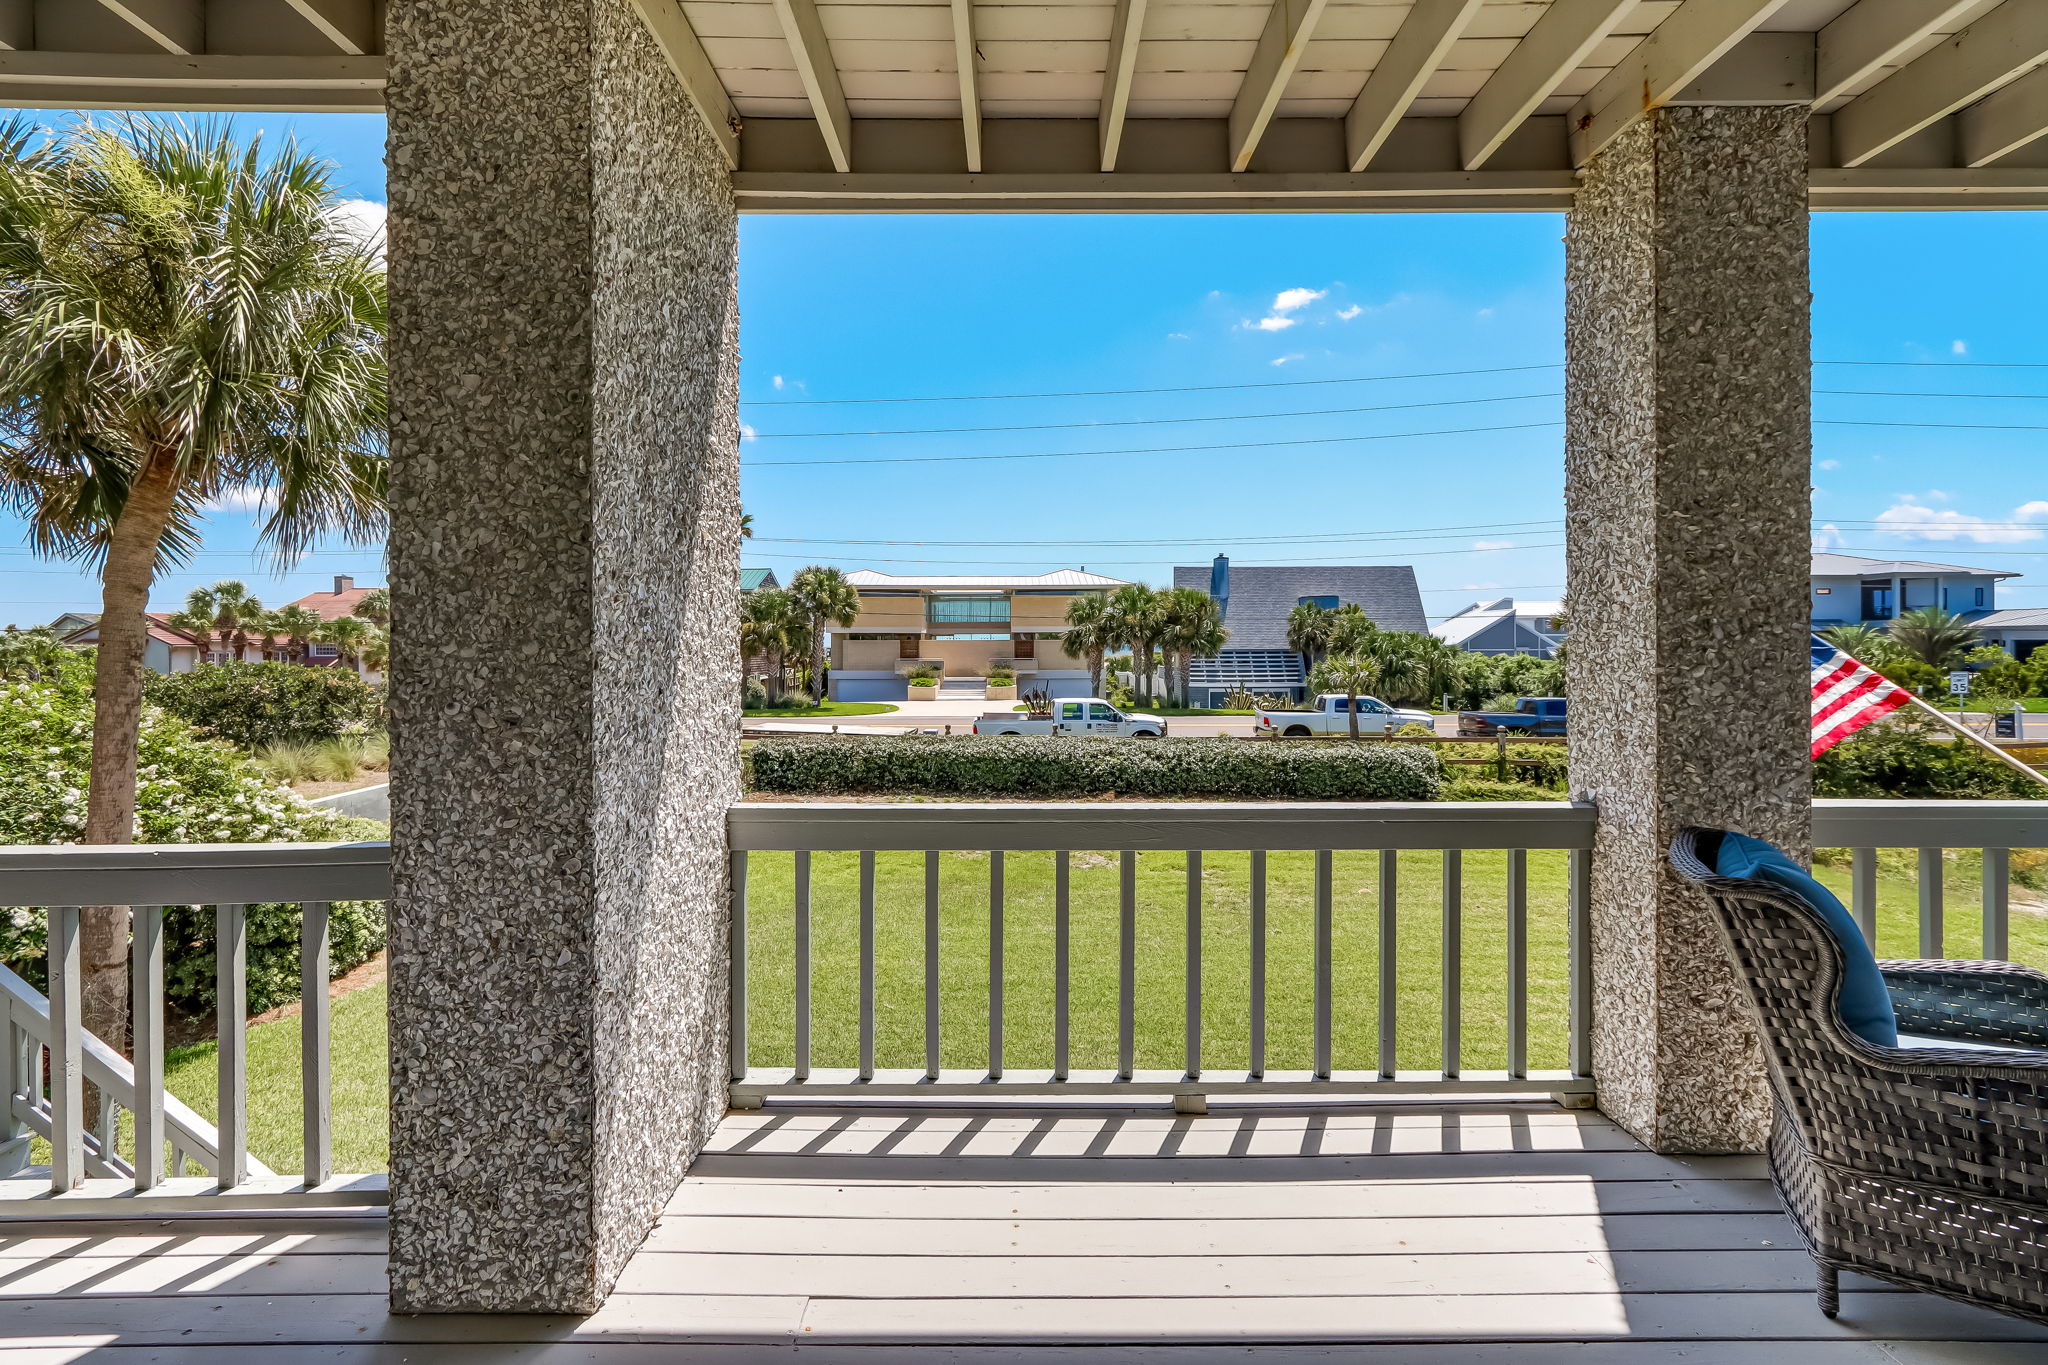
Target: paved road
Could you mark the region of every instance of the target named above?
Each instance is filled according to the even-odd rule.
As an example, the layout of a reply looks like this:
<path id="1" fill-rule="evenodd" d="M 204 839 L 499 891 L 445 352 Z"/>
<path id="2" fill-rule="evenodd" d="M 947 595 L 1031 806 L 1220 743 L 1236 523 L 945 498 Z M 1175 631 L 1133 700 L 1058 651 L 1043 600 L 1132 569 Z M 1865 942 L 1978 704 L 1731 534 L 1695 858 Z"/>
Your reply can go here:
<path id="1" fill-rule="evenodd" d="M 944 701 L 906 704 L 898 712 L 856 717 L 785 718 L 749 723 L 801 729 L 891 730 L 951 726 L 954 733 L 970 733 L 975 720 L 988 711 L 1006 709 L 1009 703 Z M 1192 717 L 1167 717 L 1170 734 L 1177 736 L 1219 736 L 1250 737 L 1256 728 L 1255 718 L 1248 716 Z M 1456 718 L 1445 716 L 1436 720 L 1439 734 L 1456 735 Z"/>

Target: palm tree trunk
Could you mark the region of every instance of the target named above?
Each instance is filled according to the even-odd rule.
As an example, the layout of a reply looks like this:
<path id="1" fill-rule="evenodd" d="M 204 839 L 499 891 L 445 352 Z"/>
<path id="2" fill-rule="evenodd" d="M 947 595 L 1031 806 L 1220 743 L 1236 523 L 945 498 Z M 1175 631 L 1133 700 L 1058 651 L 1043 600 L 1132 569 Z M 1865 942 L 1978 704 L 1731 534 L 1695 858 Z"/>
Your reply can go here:
<path id="1" fill-rule="evenodd" d="M 1347 691 L 1348 728 L 1350 740 L 1359 741 L 1361 737 L 1359 728 L 1357 702 L 1359 693 L 1355 690 Z"/>
<path id="2" fill-rule="evenodd" d="M 177 469 L 170 451 L 157 449 L 145 464 L 111 533 L 102 574 L 102 606 L 96 664 L 93 735 L 84 842 L 88 844 L 125 844 L 134 841 L 139 730 L 148 630 L 146 611 L 157 551 L 172 509 Z M 129 910 L 125 905 L 83 908 L 80 925 L 82 1021 L 86 1030 L 117 1049 L 126 1049 Z"/>
<path id="3" fill-rule="evenodd" d="M 1104 667 L 1106 651 L 1097 648 L 1090 650 L 1088 655 L 1091 684 L 1091 695 L 1102 696 Z"/>

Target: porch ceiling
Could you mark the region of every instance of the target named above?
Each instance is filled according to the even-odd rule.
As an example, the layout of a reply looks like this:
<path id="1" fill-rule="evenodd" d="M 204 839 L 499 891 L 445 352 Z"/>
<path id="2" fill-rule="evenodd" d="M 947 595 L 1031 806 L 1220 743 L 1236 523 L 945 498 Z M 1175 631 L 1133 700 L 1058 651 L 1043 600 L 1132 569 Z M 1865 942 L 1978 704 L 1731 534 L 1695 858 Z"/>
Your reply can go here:
<path id="1" fill-rule="evenodd" d="M 743 207 L 758 210 L 1558 209 L 1570 203 L 1578 167 L 1647 104 L 1805 102 L 1813 107 L 1815 207 L 2008 207 L 2048 205 L 2048 5 L 2036 0 L 1016 0 L 634 0 L 727 155 Z M 385 69 L 377 0 L 0 0 L 0 105 L 359 110 L 379 107 Z"/>

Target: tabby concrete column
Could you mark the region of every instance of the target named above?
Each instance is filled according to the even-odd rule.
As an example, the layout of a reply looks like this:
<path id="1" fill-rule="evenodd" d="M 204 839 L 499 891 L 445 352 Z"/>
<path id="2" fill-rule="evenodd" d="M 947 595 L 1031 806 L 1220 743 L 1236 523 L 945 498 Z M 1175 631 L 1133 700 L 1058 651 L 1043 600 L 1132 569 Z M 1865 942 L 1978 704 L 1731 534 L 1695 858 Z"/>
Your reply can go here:
<path id="1" fill-rule="evenodd" d="M 588 1311 L 597 1307 L 722 1112 L 727 965 L 724 813 L 737 787 L 736 213 L 719 154 L 626 0 L 396 0 L 389 6 L 390 89 L 394 898 L 391 905 L 391 1299 L 397 1311 Z"/>
<path id="2" fill-rule="evenodd" d="M 1600 806 L 1592 895 L 1594 1062 L 1601 1107 L 1651 1146 L 1666 1152 L 1757 1151 L 1767 1135 L 1769 1105 L 1759 1050 L 1706 908 L 1680 885 L 1664 863 L 1668 841 L 1687 822 L 1731 827 L 1774 841 L 1803 857 L 1810 847 L 1807 666 L 1810 408 L 1806 111 L 1793 107 L 1676 107 L 1646 115 L 1592 160 L 1567 223 L 1567 548 L 1573 787 Z"/>

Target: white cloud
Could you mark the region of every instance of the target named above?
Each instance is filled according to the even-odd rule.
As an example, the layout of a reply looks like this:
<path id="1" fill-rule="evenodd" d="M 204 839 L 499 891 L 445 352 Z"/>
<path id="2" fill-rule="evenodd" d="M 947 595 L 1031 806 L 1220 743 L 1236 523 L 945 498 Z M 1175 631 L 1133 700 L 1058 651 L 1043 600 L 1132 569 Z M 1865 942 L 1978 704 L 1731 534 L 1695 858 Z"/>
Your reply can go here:
<path id="1" fill-rule="evenodd" d="M 1831 459 L 1827 459 L 1818 462 L 1818 468 L 1825 471 L 1837 470 L 1840 466 L 1839 460 Z"/>
<path id="2" fill-rule="evenodd" d="M 1269 363 L 1276 367 L 1285 365 L 1291 362 L 1304 358 L 1303 353 L 1291 353 L 1274 359 Z"/>
<path id="3" fill-rule="evenodd" d="M 2029 501 L 2002 518 L 1986 518 L 1963 513 L 1951 507 L 1929 506 L 1930 502 L 1946 501 L 1948 495 L 1933 491 L 1919 498 L 1908 494 L 1876 517 L 1878 531 L 1901 539 L 1931 541 L 1969 541 L 1977 543 L 2011 543 L 2038 540 L 2048 533 L 2048 501 Z"/>
<path id="4" fill-rule="evenodd" d="M 1182 332 L 1175 332 L 1167 334 L 1167 339 L 1182 340 L 1192 339 L 1189 333 Z"/>
<path id="5" fill-rule="evenodd" d="M 1246 328 L 1268 332 L 1277 332 L 1294 326 L 1298 320 L 1294 318 L 1275 314 L 1254 321 L 1248 320 L 1243 324 Z"/>
<path id="6" fill-rule="evenodd" d="M 1459 585 L 1461 591 L 1489 591 L 1498 589 L 1502 586 L 1496 582 L 1478 582 Z"/>
<path id="7" fill-rule="evenodd" d="M 777 374 L 772 377 L 772 384 L 773 388 L 779 391 L 785 388 L 785 381 L 783 375 Z"/>
<path id="8" fill-rule="evenodd" d="M 1474 542 L 1472 548 L 1476 551 L 1496 551 L 1514 548 L 1515 544 L 1512 540 L 1488 540 L 1482 539 Z"/>
<path id="9" fill-rule="evenodd" d="M 1838 527 L 1832 524 L 1825 524 L 1812 537 L 1812 548 L 1819 550 L 1841 545 L 1844 539 Z"/>
<path id="10" fill-rule="evenodd" d="M 758 438 L 758 431 L 751 423 L 741 422 L 741 433 L 743 441 L 751 441 Z"/>
<path id="11" fill-rule="evenodd" d="M 227 490 L 213 499 L 211 506 L 220 511 L 252 513 L 267 510 L 270 494 L 268 489 L 254 485 L 242 485 Z"/>
<path id="12" fill-rule="evenodd" d="M 1364 311 L 1363 307 L 1356 303 L 1336 311 L 1336 317 L 1341 320 L 1348 321 L 1356 318 Z"/>
<path id="13" fill-rule="evenodd" d="M 1474 316 L 1479 319 L 1487 319 L 1493 317 L 1494 311 L 1491 307 L 1478 309 Z"/>
<path id="14" fill-rule="evenodd" d="M 1283 314 L 1297 311 L 1311 303 L 1326 297 L 1328 290 L 1314 290 L 1306 288 L 1291 288 L 1282 291 L 1276 296 L 1272 308 L 1273 312 Z"/>
<path id="15" fill-rule="evenodd" d="M 1968 349 L 1965 341 L 1961 339 L 1955 339 L 1951 345 L 1951 353 L 1958 356 L 1963 356 L 1968 354 Z"/>
<path id="16" fill-rule="evenodd" d="M 375 248 L 376 254 L 381 258 L 384 253 L 384 245 L 388 206 L 385 202 L 363 199 L 350 199 L 337 202 L 332 211 L 332 216 L 339 225 Z"/>

